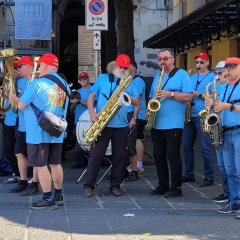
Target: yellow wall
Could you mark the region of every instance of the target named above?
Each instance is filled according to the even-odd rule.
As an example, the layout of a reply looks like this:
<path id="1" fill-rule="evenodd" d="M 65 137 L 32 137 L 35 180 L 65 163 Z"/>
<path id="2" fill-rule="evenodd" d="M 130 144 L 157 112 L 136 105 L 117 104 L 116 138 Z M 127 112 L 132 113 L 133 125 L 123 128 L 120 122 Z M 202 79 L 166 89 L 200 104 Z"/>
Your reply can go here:
<path id="1" fill-rule="evenodd" d="M 173 0 L 173 7 L 180 3 L 180 0 Z"/>
<path id="2" fill-rule="evenodd" d="M 219 61 L 223 61 L 224 60 L 228 57 L 237 57 L 237 39 L 233 39 L 235 40 L 229 40 L 215 44 L 212 45 L 212 65 L 215 66 Z"/>

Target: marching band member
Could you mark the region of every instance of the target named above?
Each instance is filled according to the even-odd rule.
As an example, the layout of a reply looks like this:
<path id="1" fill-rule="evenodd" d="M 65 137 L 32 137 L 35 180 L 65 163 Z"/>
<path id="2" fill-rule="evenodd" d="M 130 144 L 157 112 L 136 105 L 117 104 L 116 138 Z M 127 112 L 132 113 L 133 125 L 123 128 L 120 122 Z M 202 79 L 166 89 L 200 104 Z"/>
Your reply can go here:
<path id="1" fill-rule="evenodd" d="M 219 101 L 214 104 L 214 112 L 222 112 L 223 136 L 223 144 L 221 148 L 223 159 L 223 164 L 224 164 L 228 180 L 229 192 L 229 201 L 222 208 L 218 210 L 218 213 L 224 214 L 236 212 L 239 212 L 240 208 L 240 163 L 239 159 L 240 149 L 240 137 L 239 133 L 240 129 L 240 83 L 240 59 L 235 57 L 225 59 L 225 65 L 226 73 L 229 74 L 228 79 L 228 83 L 224 87 L 220 89 L 219 96 Z M 236 218 L 240 218 L 238 214 Z"/>
<path id="2" fill-rule="evenodd" d="M 84 194 L 87 198 L 93 196 L 93 192 L 97 177 L 110 140 L 112 145 L 112 159 L 111 157 L 112 164 L 110 182 L 110 192 L 115 196 L 121 196 L 120 185 L 124 178 L 126 166 L 127 146 L 127 140 L 129 132 L 128 121 L 127 117 L 128 107 L 126 106 L 122 106 L 113 117 L 101 133 L 96 142 L 93 143 L 90 149 L 86 177 L 87 181 L 84 185 Z M 98 121 L 98 117 L 97 113 L 99 113 L 110 98 L 119 87 L 120 78 L 129 76 L 130 60 L 128 56 L 124 54 L 122 54 L 117 57 L 115 62 L 110 62 L 107 67 L 107 71 L 110 74 L 101 74 L 92 87 L 88 98 L 87 105 L 92 122 Z M 139 106 L 139 95 L 134 83 L 131 83 L 125 90 L 123 91 L 130 95 L 131 103 L 135 106 Z M 94 110 L 94 100 L 97 100 L 96 113 Z"/>
<path id="3" fill-rule="evenodd" d="M 200 122 L 201 118 L 198 113 L 205 108 L 204 94 L 206 86 L 208 83 L 212 82 L 215 76 L 213 73 L 208 70 L 209 61 L 209 57 L 205 52 L 201 52 L 194 57 L 197 69 L 199 69 L 197 73 L 191 76 L 192 85 L 194 89 L 193 95 L 194 97 L 192 101 L 193 105 L 191 111 L 191 121 L 184 126 L 183 139 L 183 145 L 185 164 L 185 171 L 182 180 L 183 183 L 188 182 L 195 182 L 194 169 L 195 165 L 194 160 L 194 144 L 197 136 L 198 136 L 204 161 L 204 181 L 199 185 L 202 187 L 210 186 L 214 184 L 214 166 L 210 136 L 202 132 L 201 124 Z"/>
<path id="4" fill-rule="evenodd" d="M 175 60 L 173 50 L 168 48 L 162 48 L 158 55 L 158 63 L 161 69 L 164 68 L 164 72 L 161 89 L 157 93 L 157 98 L 160 100 L 161 106 L 157 112 L 152 131 L 153 150 L 153 154 L 155 161 L 159 183 L 158 187 L 149 193 L 153 195 L 163 195 L 167 198 L 174 197 L 179 197 L 183 196 L 181 187 L 182 185 L 182 164 L 180 152 L 180 148 L 184 123 L 186 103 L 192 100 L 192 90 L 190 78 L 188 74 L 185 70 L 175 68 L 174 63 Z M 155 97 L 154 93 L 158 87 L 159 77 L 160 73 L 157 73 L 154 78 L 150 93 L 149 98 Z M 171 170 L 171 187 L 169 190 L 169 174 L 167 158 L 168 158 Z"/>

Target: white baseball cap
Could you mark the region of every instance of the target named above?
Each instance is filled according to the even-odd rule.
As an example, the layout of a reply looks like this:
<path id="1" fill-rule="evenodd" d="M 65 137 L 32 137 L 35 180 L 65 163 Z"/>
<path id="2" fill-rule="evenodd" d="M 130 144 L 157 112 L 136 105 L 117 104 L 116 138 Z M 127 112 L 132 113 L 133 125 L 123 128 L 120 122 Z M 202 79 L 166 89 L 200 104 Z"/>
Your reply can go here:
<path id="1" fill-rule="evenodd" d="M 223 69 L 225 65 L 225 61 L 221 61 L 215 66 L 216 67 L 211 70 L 215 71 L 218 71 Z"/>

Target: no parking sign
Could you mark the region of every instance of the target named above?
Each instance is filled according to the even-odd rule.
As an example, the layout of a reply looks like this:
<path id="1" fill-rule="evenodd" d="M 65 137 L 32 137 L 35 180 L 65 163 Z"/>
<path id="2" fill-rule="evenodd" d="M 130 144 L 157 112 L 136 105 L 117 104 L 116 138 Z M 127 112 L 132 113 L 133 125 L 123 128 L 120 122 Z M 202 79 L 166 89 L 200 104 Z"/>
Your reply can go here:
<path id="1" fill-rule="evenodd" d="M 86 24 L 86 29 L 89 30 L 108 30 L 108 9 L 107 0 L 86 0 L 85 7 Z"/>

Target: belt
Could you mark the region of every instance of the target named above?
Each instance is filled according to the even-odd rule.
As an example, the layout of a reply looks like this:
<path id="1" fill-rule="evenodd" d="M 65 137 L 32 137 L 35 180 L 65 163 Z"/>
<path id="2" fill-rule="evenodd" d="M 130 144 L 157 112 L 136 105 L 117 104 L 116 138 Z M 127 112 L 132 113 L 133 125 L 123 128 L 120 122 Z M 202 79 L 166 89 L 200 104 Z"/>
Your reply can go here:
<path id="1" fill-rule="evenodd" d="M 235 130 L 240 128 L 240 125 L 236 125 L 238 126 L 226 127 L 224 126 L 222 127 L 224 132 L 231 130 Z"/>

